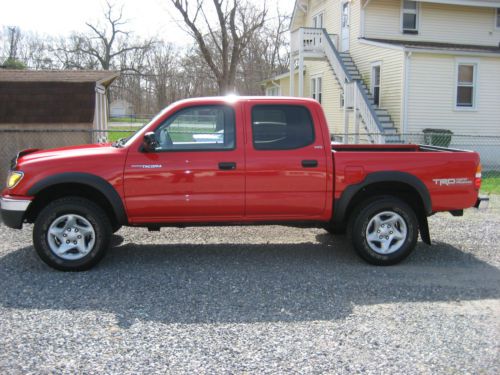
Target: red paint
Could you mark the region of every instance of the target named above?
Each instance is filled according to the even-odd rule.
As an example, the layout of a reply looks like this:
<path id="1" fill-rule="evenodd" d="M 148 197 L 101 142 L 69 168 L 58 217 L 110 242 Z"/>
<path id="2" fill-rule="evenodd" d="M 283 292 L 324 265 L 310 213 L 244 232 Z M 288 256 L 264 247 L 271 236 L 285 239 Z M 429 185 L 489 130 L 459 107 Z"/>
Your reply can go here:
<path id="1" fill-rule="evenodd" d="M 275 220 L 303 221 L 308 220 L 328 221 L 332 216 L 333 199 L 338 199 L 347 187 L 363 181 L 368 174 L 381 171 L 402 171 L 414 175 L 426 185 L 431 194 L 433 211 L 455 210 L 472 207 L 478 196 L 476 174 L 479 163 L 478 153 L 423 151 L 416 145 L 368 145 L 361 152 L 358 146 L 336 145 L 332 153 L 329 132 L 324 114 L 319 104 L 311 99 L 258 97 L 204 98 L 187 100 L 175 103 L 160 114 L 121 149 L 108 145 L 88 145 L 33 152 L 20 157 L 17 168 L 25 173 L 23 180 L 12 190 L 4 189 L 3 196 L 25 197 L 30 187 L 46 177 L 65 172 L 82 172 L 96 175 L 108 181 L 124 201 L 130 225 L 146 225 L 151 223 L 248 222 Z M 161 122 L 183 107 L 220 104 L 232 106 L 236 114 L 236 148 L 226 151 L 213 151 L 144 153 L 140 150 L 144 133 L 154 130 Z M 314 124 L 316 137 L 313 144 L 296 150 L 267 151 L 255 150 L 252 143 L 251 107 L 260 104 L 287 104 L 302 105 L 310 111 Z M 219 162 L 236 162 L 236 170 L 218 170 Z M 318 166 L 314 168 L 302 168 L 301 160 L 318 160 Z M 470 184 L 443 184 L 438 181 L 452 181 L 460 178 L 470 179 Z M 133 165 L 159 165 L 153 169 L 140 169 Z"/>

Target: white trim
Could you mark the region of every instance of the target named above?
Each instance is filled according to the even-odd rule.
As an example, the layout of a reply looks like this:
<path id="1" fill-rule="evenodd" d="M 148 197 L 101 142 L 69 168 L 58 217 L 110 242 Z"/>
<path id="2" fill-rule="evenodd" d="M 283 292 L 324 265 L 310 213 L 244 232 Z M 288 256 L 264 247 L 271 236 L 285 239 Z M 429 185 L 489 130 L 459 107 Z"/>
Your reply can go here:
<path id="1" fill-rule="evenodd" d="M 493 52 L 487 52 L 455 50 L 442 49 L 432 48 L 426 48 L 406 47 L 401 45 L 368 40 L 364 39 L 359 39 L 360 44 L 361 43 L 389 49 L 404 51 L 408 52 L 438 54 L 456 55 L 465 56 L 479 56 L 496 57 L 500 58 L 500 54 Z M 403 43 L 406 41 L 400 41 Z"/>
<path id="2" fill-rule="evenodd" d="M 414 1 L 416 6 L 415 13 L 412 12 L 414 11 L 406 12 L 405 13 L 404 2 L 406 0 L 401 0 L 400 15 L 400 32 L 405 35 L 405 31 L 420 33 L 420 15 L 421 13 L 420 8 L 420 4 L 418 1 L 414 0 L 407 0 L 410 1 Z M 404 14 L 406 13 L 411 14 L 415 14 L 416 16 L 415 24 L 416 28 L 414 29 L 404 29 Z M 407 33 L 407 35 L 412 35 L 411 33 Z"/>
<path id="3" fill-rule="evenodd" d="M 478 98 L 479 86 L 479 59 L 475 59 L 455 58 L 455 64 L 454 101 L 453 99 L 454 107 L 454 111 L 464 111 L 468 112 L 473 111 L 477 111 L 479 102 Z M 473 90 L 472 97 L 472 107 L 465 107 L 457 105 L 457 95 L 459 83 L 458 79 L 459 77 L 459 65 L 468 65 L 473 66 L 473 79 L 472 86 Z"/>
<path id="4" fill-rule="evenodd" d="M 359 33 L 358 37 L 361 38 L 365 36 L 365 7 L 367 3 L 365 5 L 361 7 L 360 14 L 360 24 Z"/>
<path id="5" fill-rule="evenodd" d="M 378 84 L 379 92 L 379 101 L 378 106 L 380 109 L 381 103 L 382 83 L 382 60 L 378 60 L 373 62 L 370 64 L 370 91 L 372 95 L 374 100 L 375 100 L 374 87 L 375 89 L 374 81 L 374 77 L 373 72 L 374 74 L 374 68 L 378 67 L 379 69 L 379 86 Z"/>
<path id="6" fill-rule="evenodd" d="M 273 86 L 268 88 L 266 88 L 266 96 L 281 96 L 281 88 L 280 86 L 273 83 Z M 275 90 L 276 94 L 271 93 Z"/>
<path id="7" fill-rule="evenodd" d="M 402 51 L 406 50 L 404 46 L 387 43 L 380 42 L 363 39 L 359 39 L 359 42 L 365 44 L 371 45 L 383 48 L 398 50 Z"/>
<path id="8" fill-rule="evenodd" d="M 412 52 L 405 52 L 404 64 L 404 68 L 403 99 L 402 113 L 401 117 L 402 119 L 401 130 L 402 134 L 408 134 L 408 110 L 409 94 L 411 74 L 411 60 Z"/>
<path id="9" fill-rule="evenodd" d="M 351 27 L 350 29 L 351 21 L 351 0 L 342 0 L 340 3 L 340 30 L 339 51 L 344 52 L 346 52 L 350 50 L 351 41 L 350 38 Z M 348 48 L 344 50 L 343 45 L 343 31 L 344 27 L 342 26 L 343 22 L 344 12 L 343 14 L 344 5 L 346 5 L 347 3 L 348 9 L 347 19 L 348 43 Z"/>
<path id="10" fill-rule="evenodd" d="M 417 0 L 415 1 L 422 2 L 439 3 L 443 4 L 456 5 L 470 6 L 479 7 L 500 7 L 500 1 L 493 2 L 493 3 L 489 1 L 475 0 Z"/>
<path id="11" fill-rule="evenodd" d="M 311 19 L 313 23 L 311 26 L 311 27 L 316 28 L 325 28 L 325 11 L 326 10 L 322 9 L 321 10 L 317 12 L 313 15 Z M 319 27 L 316 25 L 314 25 L 315 18 L 319 17 L 320 15 L 321 17 L 321 26 Z"/>
<path id="12" fill-rule="evenodd" d="M 319 74 L 315 74 L 310 77 L 310 97 L 316 100 L 321 104 L 322 104 L 323 98 L 323 74 L 321 73 L 317 73 Z M 320 82 L 320 89 L 318 89 L 318 82 Z M 312 89 L 316 89 L 315 91 Z M 314 80 L 314 85 L 313 83 Z"/>
<path id="13" fill-rule="evenodd" d="M 413 52 L 417 53 L 440 54 L 460 56 L 476 56 L 495 57 L 500 58 L 500 54 L 492 52 L 475 52 L 471 51 L 451 50 L 430 49 L 422 48 L 423 49 L 415 48 L 404 48 L 405 51 Z"/>

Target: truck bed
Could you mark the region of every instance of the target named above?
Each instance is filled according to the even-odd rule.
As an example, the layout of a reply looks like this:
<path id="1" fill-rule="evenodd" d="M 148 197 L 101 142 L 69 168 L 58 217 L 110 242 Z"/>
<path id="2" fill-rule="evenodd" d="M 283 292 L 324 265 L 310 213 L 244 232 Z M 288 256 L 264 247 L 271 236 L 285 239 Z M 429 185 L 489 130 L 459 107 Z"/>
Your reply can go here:
<path id="1" fill-rule="evenodd" d="M 392 145 L 384 144 L 332 144 L 332 151 L 345 152 L 453 152 L 451 153 L 460 152 L 472 152 L 467 150 L 456 149 L 434 146 L 427 145 L 413 144 L 394 144 Z"/>

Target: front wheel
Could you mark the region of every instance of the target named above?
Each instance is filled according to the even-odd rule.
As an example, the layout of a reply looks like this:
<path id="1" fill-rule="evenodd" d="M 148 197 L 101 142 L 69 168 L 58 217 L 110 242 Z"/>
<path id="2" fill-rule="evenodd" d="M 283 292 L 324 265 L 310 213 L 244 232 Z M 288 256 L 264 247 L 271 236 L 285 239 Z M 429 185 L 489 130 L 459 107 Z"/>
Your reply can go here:
<path id="1" fill-rule="evenodd" d="M 33 241 L 36 252 L 45 263 L 56 269 L 64 271 L 81 271 L 89 269 L 101 260 L 109 246 L 111 231 L 111 225 L 105 212 L 96 204 L 86 199 L 78 197 L 65 197 L 48 204 L 40 213 L 35 222 L 33 233 Z"/>
<path id="2" fill-rule="evenodd" d="M 372 264 L 379 265 L 392 265 L 400 262 L 408 256 L 416 246 L 418 234 L 418 221 L 413 209 L 404 202 L 399 199 L 391 197 L 381 197 L 376 199 L 360 204 L 351 217 L 349 224 L 349 234 L 355 250 L 363 259 Z"/>

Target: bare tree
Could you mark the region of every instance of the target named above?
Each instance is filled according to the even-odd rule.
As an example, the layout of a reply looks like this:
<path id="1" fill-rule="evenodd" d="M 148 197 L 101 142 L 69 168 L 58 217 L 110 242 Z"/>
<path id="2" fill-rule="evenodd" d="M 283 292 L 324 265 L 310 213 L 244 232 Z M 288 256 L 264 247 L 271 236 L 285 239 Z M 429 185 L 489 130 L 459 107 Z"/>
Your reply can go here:
<path id="1" fill-rule="evenodd" d="M 224 94 L 235 89 L 236 75 L 242 52 L 246 47 L 255 33 L 263 27 L 267 12 L 266 6 L 260 10 L 256 8 L 246 0 L 211 0 L 216 16 L 216 27 L 213 26 L 206 7 L 210 0 L 196 0 L 191 6 L 188 0 L 170 0 L 181 15 L 187 30 L 195 40 L 203 57 L 216 79 L 220 94 Z"/>
<path id="2" fill-rule="evenodd" d="M 94 68 L 97 63 L 101 69 L 108 70 L 112 68 L 114 60 L 127 53 L 148 50 L 154 42 L 150 40 L 130 44 L 131 36 L 131 32 L 127 31 L 123 28 L 127 23 L 123 16 L 123 6 L 116 12 L 114 4 L 106 3 L 107 8 L 104 14 L 104 25 L 88 23 L 85 24 L 91 29 L 89 33 L 74 34 L 57 49 L 60 55 L 59 60 L 64 63 L 66 68 L 81 68 L 82 61 L 85 63 L 84 68 Z"/>
<path id="3" fill-rule="evenodd" d="M 288 61 L 289 61 L 287 48 L 288 40 L 288 31 L 289 17 L 281 15 L 278 8 L 276 17 L 267 20 L 265 25 L 258 34 L 254 35 L 250 41 L 247 47 L 243 52 L 237 79 L 237 85 L 241 91 L 248 95 L 261 95 L 264 91 L 261 82 L 265 79 L 284 72 L 288 69 Z"/>
<path id="4" fill-rule="evenodd" d="M 19 45 L 22 38 L 21 30 L 15 26 L 5 28 L 8 34 L 3 48 L 4 49 L 3 54 L 5 54 L 2 65 L 0 67 L 6 68 L 17 69 L 25 69 L 26 65 L 18 59 Z"/>

